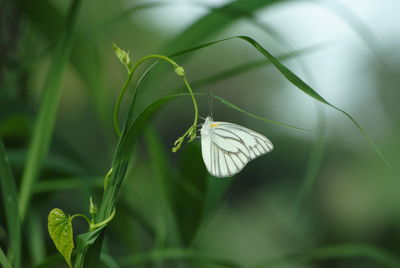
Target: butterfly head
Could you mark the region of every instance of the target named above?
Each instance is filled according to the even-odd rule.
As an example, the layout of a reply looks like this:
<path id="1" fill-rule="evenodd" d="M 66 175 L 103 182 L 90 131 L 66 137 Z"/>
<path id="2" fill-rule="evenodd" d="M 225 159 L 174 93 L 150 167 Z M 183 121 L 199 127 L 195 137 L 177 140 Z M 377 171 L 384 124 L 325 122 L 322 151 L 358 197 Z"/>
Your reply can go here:
<path id="1" fill-rule="evenodd" d="M 213 123 L 214 122 L 212 117 L 211 116 L 207 116 L 205 119 L 204 123 L 202 124 L 204 125 L 208 125 Z"/>
<path id="2" fill-rule="evenodd" d="M 203 135 L 207 135 L 211 129 L 218 126 L 219 125 L 214 123 L 216 122 L 214 122 L 212 117 L 210 116 L 208 116 L 205 120 L 202 126 L 201 133 Z"/>

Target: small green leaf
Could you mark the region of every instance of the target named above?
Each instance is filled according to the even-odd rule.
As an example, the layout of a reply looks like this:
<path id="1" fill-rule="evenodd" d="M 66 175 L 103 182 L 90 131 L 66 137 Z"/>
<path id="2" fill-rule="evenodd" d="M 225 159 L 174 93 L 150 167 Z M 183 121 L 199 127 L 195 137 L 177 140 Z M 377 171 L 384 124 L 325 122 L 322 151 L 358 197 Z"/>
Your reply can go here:
<path id="1" fill-rule="evenodd" d="M 124 64 L 128 71 L 129 72 L 131 68 L 131 63 L 129 55 L 129 52 L 127 52 L 118 47 L 114 42 L 113 46 L 115 53 L 117 57 L 122 64 Z"/>
<path id="2" fill-rule="evenodd" d="M 57 249 L 60 253 L 65 259 L 69 266 L 72 267 L 71 262 L 71 256 L 73 248 L 74 248 L 73 237 L 72 221 L 71 217 L 67 217 L 61 209 L 56 208 L 51 210 L 48 216 L 48 229 L 50 236 L 54 243 Z"/>

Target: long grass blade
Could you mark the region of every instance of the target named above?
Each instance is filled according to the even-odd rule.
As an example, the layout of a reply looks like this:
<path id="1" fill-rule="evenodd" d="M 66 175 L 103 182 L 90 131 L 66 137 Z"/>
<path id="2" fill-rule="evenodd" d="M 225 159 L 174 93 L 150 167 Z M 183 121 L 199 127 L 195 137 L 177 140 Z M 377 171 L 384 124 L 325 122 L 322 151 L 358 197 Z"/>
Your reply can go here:
<path id="1" fill-rule="evenodd" d="M 213 97 L 225 105 L 244 114 L 248 116 L 259 120 L 264 122 L 273 124 L 286 127 L 295 129 L 303 131 L 309 132 L 312 130 L 308 130 L 303 128 L 288 124 L 279 122 L 265 118 L 265 117 L 258 116 L 249 112 L 246 111 L 234 104 L 221 97 L 217 96 L 214 95 Z"/>
<path id="2" fill-rule="evenodd" d="M 225 80 L 229 78 L 234 77 L 249 71 L 254 70 L 258 68 L 266 66 L 271 65 L 270 61 L 264 59 L 262 60 L 258 60 L 239 65 L 219 72 L 208 76 L 203 78 L 198 79 L 191 82 L 191 86 L 195 88 L 207 86 L 213 83 L 219 82 Z M 289 52 L 281 55 L 277 57 L 278 60 L 283 61 L 304 55 L 310 53 L 316 52 L 325 47 L 327 43 L 321 43 Z"/>
<path id="3" fill-rule="evenodd" d="M 23 173 L 20 194 L 20 211 L 21 219 L 23 220 L 31 198 L 33 190 L 33 186 L 39 174 L 41 166 L 48 152 L 53 131 L 61 92 L 60 87 L 63 72 L 68 60 L 72 44 L 76 21 L 81 0 L 74 0 L 70 7 L 66 24 L 63 32 L 55 49 L 55 53 L 53 61 L 49 70 L 44 88 L 43 98 L 37 118 L 35 123 L 30 145 L 27 162 Z"/>
<path id="4" fill-rule="evenodd" d="M 1 248 L 0 249 L 0 264 L 1 264 L 3 268 L 12 268 L 12 266 L 8 260 L 5 254 Z"/>
<path id="5" fill-rule="evenodd" d="M 200 145 L 191 143 L 187 145 L 181 154 L 181 160 L 179 165 L 180 175 L 178 178 L 179 186 L 175 192 L 175 210 L 178 224 L 182 239 L 182 246 L 189 247 L 193 242 L 199 229 L 204 221 L 203 216 L 205 207 L 207 194 L 207 177 L 208 173 L 204 167 L 202 159 Z"/>
<path id="6" fill-rule="evenodd" d="M 228 3 L 220 7 L 212 9 L 212 11 L 208 13 L 203 17 L 198 20 L 176 37 L 166 46 L 166 51 L 176 51 L 192 46 L 198 42 L 207 38 L 241 18 L 249 17 L 248 15 L 262 8 L 281 2 L 288 1 L 286 0 L 257 0 L 253 1 L 243 0 L 237 0 Z M 234 16 L 231 16 L 233 12 Z"/>
<path id="7" fill-rule="evenodd" d="M 65 178 L 49 180 L 41 181 L 35 184 L 34 189 L 34 193 L 38 193 L 53 192 L 78 189 L 87 188 L 99 188 L 103 187 L 103 183 L 104 177 L 98 177 L 88 178 L 82 177 L 80 178 Z"/>
<path id="8" fill-rule="evenodd" d="M 289 263 L 294 263 L 298 264 L 303 263 L 309 263 L 315 261 L 328 260 L 332 260 L 336 259 L 339 260 L 357 258 L 364 258 L 372 261 L 382 266 L 379 267 L 400 267 L 400 260 L 393 255 L 381 249 L 371 245 L 359 244 L 346 244 L 340 245 L 330 246 L 308 251 L 302 253 L 294 254 L 274 259 L 251 267 L 251 268 L 284 267 Z"/>
<path id="9" fill-rule="evenodd" d="M 149 155 L 158 184 L 157 186 L 160 188 L 161 194 L 162 220 L 163 227 L 159 227 L 169 231 L 164 234 L 159 229 L 157 243 L 158 241 L 158 247 L 164 246 L 167 241 L 175 243 L 180 241 L 176 220 L 172 206 L 173 200 L 173 176 L 169 161 L 160 139 L 153 128 L 149 127 L 145 129 L 144 138 L 148 149 Z"/>
<path id="10" fill-rule="evenodd" d="M 0 181 L 1 191 L 3 199 L 3 204 L 5 213 L 5 217 L 7 225 L 7 229 L 9 234 L 9 250 L 8 254 L 15 268 L 19 268 L 21 263 L 21 227 L 19 215 L 18 210 L 18 200 L 16 184 L 11 169 L 5 150 L 2 139 L 0 137 Z"/>
<path id="11" fill-rule="evenodd" d="M 134 147 L 134 143 L 141 133 L 145 125 L 158 109 L 171 100 L 183 94 L 178 94 L 165 97 L 158 100 L 147 107 L 134 122 L 127 122 L 124 126 L 121 137 L 118 143 L 112 166 L 113 170 L 107 187 L 104 193 L 102 203 L 98 213 L 98 222 L 105 220 L 110 216 L 118 199 L 120 188 L 124 180 Z M 105 228 L 102 228 L 89 233 L 86 233 L 79 236 L 77 251 L 77 256 L 75 266 L 77 268 L 86 267 L 97 267 L 103 238 L 104 236 Z"/>
<path id="12" fill-rule="evenodd" d="M 74 37 L 75 41 L 71 50 L 71 55 L 70 60 L 72 65 L 80 75 L 82 80 L 90 91 L 90 95 L 94 102 L 96 110 L 103 124 L 107 124 L 109 112 L 110 104 L 110 95 L 108 95 L 103 82 L 101 56 L 98 50 L 98 44 L 93 36 L 90 38 L 87 37 L 87 33 L 77 33 Z M 57 46 L 60 32 L 64 31 L 64 16 L 58 7 L 53 1 L 41 0 L 40 5 L 37 4 L 36 1 L 26 0 L 15 0 L 18 7 L 24 14 L 24 15 L 35 27 L 46 40 L 50 47 L 53 48 Z"/>
<path id="13" fill-rule="evenodd" d="M 309 160 L 304 179 L 295 197 L 293 205 L 293 214 L 296 219 L 299 214 L 302 205 L 305 200 L 306 196 L 310 193 L 316 181 L 317 174 L 319 169 L 322 162 L 323 154 L 325 149 L 326 137 L 326 129 L 325 116 L 323 112 L 319 113 L 318 128 L 318 135 L 316 141 L 315 141 L 311 151 Z"/>
<path id="14" fill-rule="evenodd" d="M 45 260 L 46 254 L 46 244 L 45 239 L 46 235 L 44 234 L 45 224 L 39 214 L 37 210 L 33 210 L 28 213 L 28 219 L 29 223 L 28 228 L 28 239 L 27 243 L 28 250 L 31 257 L 33 265 L 37 265 Z"/>
<path id="15" fill-rule="evenodd" d="M 247 36 L 234 36 L 223 39 L 218 40 L 200 45 L 191 48 L 185 49 L 175 53 L 171 54 L 170 57 L 178 56 L 198 50 L 218 43 L 234 39 L 239 39 L 243 40 L 247 42 L 257 50 L 268 60 L 274 65 L 281 74 L 295 86 L 309 96 L 318 101 L 324 104 L 329 106 L 345 115 L 357 128 L 362 135 L 364 137 L 371 147 L 388 167 L 392 166 L 372 139 L 359 123 L 348 113 L 332 104 L 326 100 L 319 94 L 310 86 L 306 83 L 299 77 L 291 71 L 283 64 L 269 52 L 264 48 L 256 41 L 252 38 Z"/>

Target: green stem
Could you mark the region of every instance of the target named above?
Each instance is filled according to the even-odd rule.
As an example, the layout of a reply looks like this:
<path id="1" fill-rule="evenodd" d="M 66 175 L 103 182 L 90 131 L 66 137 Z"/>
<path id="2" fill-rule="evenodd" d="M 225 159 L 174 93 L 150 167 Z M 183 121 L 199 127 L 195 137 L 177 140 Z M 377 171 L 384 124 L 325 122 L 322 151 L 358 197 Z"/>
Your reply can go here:
<path id="1" fill-rule="evenodd" d="M 79 217 L 81 217 L 85 219 L 89 226 L 89 228 L 92 224 L 90 220 L 86 215 L 82 214 L 73 214 L 75 215 L 71 216 L 71 222 L 74 218 Z"/>
<path id="2" fill-rule="evenodd" d="M 116 104 L 114 108 L 113 121 L 114 119 L 114 128 L 119 137 L 120 135 L 121 137 L 121 131 L 118 125 L 118 116 L 121 103 L 125 93 L 132 79 L 135 72 L 140 65 L 147 60 L 156 58 L 164 60 L 170 63 L 175 69 L 180 67 L 176 62 L 165 56 L 161 55 L 153 54 L 155 55 L 149 55 L 142 58 L 138 60 L 135 64 L 128 72 L 128 77 L 123 86 L 118 97 Z"/>
<path id="3" fill-rule="evenodd" d="M 90 224 L 90 231 L 92 231 L 104 225 L 105 225 L 111 221 L 115 215 L 116 209 L 115 211 L 115 206 L 114 209 L 112 213 L 108 218 L 104 220 L 99 223 L 94 224 Z"/>
<path id="4" fill-rule="evenodd" d="M 186 86 L 188 90 L 193 102 L 195 115 L 193 125 L 195 127 L 197 126 L 198 114 L 198 108 L 197 103 L 194 96 L 193 91 L 190 85 L 187 80 L 187 79 L 185 75 L 183 75 L 183 79 Z M 194 131 L 194 138 L 192 134 L 192 136 L 190 140 L 191 142 L 195 137 L 196 133 Z"/>

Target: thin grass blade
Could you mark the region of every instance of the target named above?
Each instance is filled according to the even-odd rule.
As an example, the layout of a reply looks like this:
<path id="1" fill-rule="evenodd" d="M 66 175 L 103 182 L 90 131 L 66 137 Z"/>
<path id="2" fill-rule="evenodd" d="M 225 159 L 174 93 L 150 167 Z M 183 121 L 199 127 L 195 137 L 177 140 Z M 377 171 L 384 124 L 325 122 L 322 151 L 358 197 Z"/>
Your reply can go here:
<path id="1" fill-rule="evenodd" d="M 276 121 L 268 119 L 264 117 L 258 116 L 249 112 L 246 111 L 234 104 L 221 97 L 214 95 L 213 96 L 213 97 L 225 105 L 244 114 L 248 116 L 264 122 L 277 125 L 295 129 L 308 132 L 311 132 L 311 130 L 306 129 L 292 125 Z"/>
<path id="2" fill-rule="evenodd" d="M 49 70 L 44 88 L 43 99 L 34 127 L 29 150 L 27 162 L 23 173 L 20 194 L 20 211 L 21 219 L 23 220 L 27 210 L 33 191 L 33 186 L 37 179 L 43 162 L 47 155 L 54 127 L 61 91 L 60 85 L 62 80 L 62 75 L 70 54 L 74 33 L 76 21 L 81 1 L 79 0 L 74 0 L 71 5 L 68 14 L 68 18 L 63 32 L 55 49 L 55 53 L 53 61 Z"/>
<path id="3" fill-rule="evenodd" d="M 3 268 L 12 268 L 12 266 L 8 260 L 2 249 L 0 247 L 0 264 L 1 264 Z"/>
<path id="4" fill-rule="evenodd" d="M 28 221 L 29 223 L 27 227 L 27 234 L 28 240 L 26 243 L 33 265 L 37 265 L 42 262 L 43 262 L 46 257 L 46 251 L 47 241 L 45 238 L 49 235 L 44 233 L 46 224 L 41 217 L 40 213 L 36 210 L 33 210 L 28 213 Z"/>
<path id="5" fill-rule="evenodd" d="M 6 220 L 8 233 L 9 233 L 9 250 L 8 254 L 15 268 L 19 268 L 21 264 L 21 227 L 19 215 L 18 210 L 18 200 L 16 184 L 12 172 L 5 150 L 2 140 L 0 136 L 0 181 L 1 191 L 3 199 L 3 203 L 5 215 L 4 216 Z"/>
<path id="6" fill-rule="evenodd" d="M 202 87 L 210 85 L 210 84 L 222 81 L 232 77 L 234 77 L 249 71 L 254 70 L 258 68 L 266 66 L 271 65 L 271 62 L 263 59 L 264 60 L 258 60 L 236 66 L 219 72 L 197 80 L 191 82 L 192 87 L 196 88 L 197 87 Z M 277 57 L 278 60 L 283 61 L 318 51 L 326 46 L 326 43 L 322 43 L 291 51 L 293 52 L 286 53 Z"/>
<path id="7" fill-rule="evenodd" d="M 300 209 L 306 198 L 310 193 L 316 181 L 318 171 L 321 165 L 325 148 L 326 142 L 326 125 L 324 113 L 321 113 L 318 124 L 319 128 L 317 138 L 312 147 L 309 160 L 304 179 L 295 197 L 293 205 L 293 214 L 296 219 L 299 215 Z"/>
<path id="8" fill-rule="evenodd" d="M 157 239 L 159 244 L 158 246 L 165 245 L 166 242 L 179 243 L 180 239 L 175 216 L 172 206 L 175 191 L 174 190 L 175 183 L 169 161 L 164 147 L 160 139 L 159 135 L 155 132 L 154 128 L 149 127 L 145 129 L 144 137 L 148 150 L 149 155 L 153 168 L 155 176 L 158 182 L 158 187 L 160 188 L 162 201 L 160 205 L 162 208 L 163 213 L 162 213 L 164 229 L 167 230 L 166 237 Z"/>
<path id="9" fill-rule="evenodd" d="M 80 178 L 62 178 L 58 179 L 41 181 L 35 184 L 34 189 L 34 193 L 38 193 L 53 192 L 69 190 L 88 188 L 88 189 L 99 188 L 103 187 L 103 177 L 96 177 L 90 178 L 82 177 Z"/>

